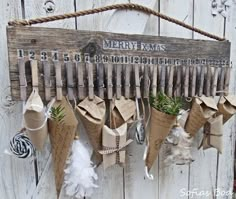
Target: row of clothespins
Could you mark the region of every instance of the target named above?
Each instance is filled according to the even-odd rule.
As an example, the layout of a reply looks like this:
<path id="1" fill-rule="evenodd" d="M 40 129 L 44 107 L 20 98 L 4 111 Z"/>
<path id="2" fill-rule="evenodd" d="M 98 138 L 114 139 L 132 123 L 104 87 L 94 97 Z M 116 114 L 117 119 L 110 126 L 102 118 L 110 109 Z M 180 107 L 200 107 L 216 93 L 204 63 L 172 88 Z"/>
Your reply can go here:
<path id="1" fill-rule="evenodd" d="M 114 95 L 118 99 L 122 96 L 129 98 L 135 97 L 138 98 L 148 98 L 151 91 L 154 96 L 159 91 L 163 91 L 169 96 L 181 96 L 188 97 L 205 95 L 208 96 L 216 96 L 218 91 L 227 93 L 229 88 L 230 74 L 231 67 L 197 66 L 193 65 L 189 66 L 141 65 L 120 65 L 104 64 L 82 63 L 67 62 L 67 63 L 56 62 L 50 63 L 47 61 L 40 62 L 36 60 L 29 61 L 31 70 L 31 74 L 26 74 L 26 63 L 24 59 L 18 59 L 20 94 L 22 100 L 26 100 L 27 96 L 27 86 L 37 89 L 43 90 L 44 94 L 44 98 L 47 102 L 55 95 L 59 101 L 63 95 L 68 95 L 69 100 L 77 99 L 81 100 L 88 96 L 90 100 L 96 95 L 103 99 L 112 99 Z M 39 74 L 38 69 L 42 66 L 43 68 L 43 74 Z M 27 85 L 27 81 L 30 77 L 32 84 Z"/>

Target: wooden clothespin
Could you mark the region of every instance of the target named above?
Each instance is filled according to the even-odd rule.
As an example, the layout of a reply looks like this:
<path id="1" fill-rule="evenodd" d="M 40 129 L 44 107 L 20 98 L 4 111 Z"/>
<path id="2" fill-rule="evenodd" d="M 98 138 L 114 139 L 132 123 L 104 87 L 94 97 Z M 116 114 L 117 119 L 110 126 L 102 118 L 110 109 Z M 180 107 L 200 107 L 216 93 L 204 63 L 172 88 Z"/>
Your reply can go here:
<path id="1" fill-rule="evenodd" d="M 140 82 L 139 69 L 139 65 L 134 65 L 135 77 L 135 86 L 136 90 L 135 88 L 136 92 L 136 98 L 139 99 L 141 98 L 140 86 Z"/>
<path id="2" fill-rule="evenodd" d="M 70 100 L 74 100 L 74 75 L 73 77 L 74 72 L 73 67 L 74 69 L 72 62 L 69 61 L 65 63 L 66 65 L 67 82 L 67 87 L 68 99 Z"/>
<path id="3" fill-rule="evenodd" d="M 125 98 L 128 98 L 126 99 L 130 98 L 130 77 L 131 69 L 131 65 L 127 65 L 125 68 Z"/>
<path id="4" fill-rule="evenodd" d="M 21 100 L 25 101 L 27 97 L 27 91 L 26 93 L 27 84 L 25 70 L 25 62 L 24 57 L 20 57 L 19 59 L 18 57 L 18 62 L 19 76 L 20 90 Z"/>
<path id="5" fill-rule="evenodd" d="M 51 99 L 51 78 L 50 80 L 51 72 L 51 68 L 49 63 L 47 62 L 49 61 L 43 61 L 42 64 L 43 62 L 44 78 L 44 83 L 45 95 L 45 99 L 46 101 L 50 101 Z"/>
<path id="6" fill-rule="evenodd" d="M 113 96 L 113 92 L 111 91 L 113 91 L 112 76 L 112 69 L 113 69 L 111 64 L 107 64 L 107 95 L 109 100 L 111 100 Z"/>
<path id="7" fill-rule="evenodd" d="M 203 93 L 204 82 L 205 70 L 205 66 L 201 66 L 201 68 L 199 80 L 199 88 L 198 95 L 201 97 Z"/>
<path id="8" fill-rule="evenodd" d="M 98 78 L 98 96 L 102 99 L 104 99 L 104 65 L 99 63 L 97 64 Z"/>
<path id="9" fill-rule="evenodd" d="M 205 94 L 206 96 L 210 96 L 211 92 L 211 83 L 212 77 L 211 66 L 209 65 L 208 64 L 207 69 L 206 81 L 205 90 Z"/>
<path id="10" fill-rule="evenodd" d="M 38 67 L 37 60 L 32 60 L 30 61 L 31 67 L 32 83 L 32 87 L 34 91 L 38 92 L 39 91 L 38 86 L 39 81 L 38 80 Z"/>
<path id="11" fill-rule="evenodd" d="M 145 98 L 149 98 L 149 87 L 150 83 L 149 74 L 149 69 L 150 69 L 148 65 L 145 65 L 144 68 L 144 74 L 143 89 L 143 97 Z"/>
<path id="12" fill-rule="evenodd" d="M 158 75 L 157 70 L 157 66 L 155 65 L 154 64 L 153 69 L 152 73 L 153 71 L 152 80 L 152 95 L 155 96 L 156 96 L 157 92 L 157 77 Z"/>
<path id="13" fill-rule="evenodd" d="M 217 84 L 218 81 L 219 67 L 214 67 L 214 72 L 212 82 L 212 91 L 211 95 L 214 96 L 216 96 Z"/>
<path id="14" fill-rule="evenodd" d="M 122 88 L 121 76 L 122 74 L 122 65 L 118 64 L 120 65 L 116 65 L 116 98 L 119 99 L 121 98 Z"/>
<path id="15" fill-rule="evenodd" d="M 160 75 L 161 73 L 160 78 L 160 91 L 164 93 L 165 91 L 165 83 L 166 79 L 165 81 L 166 75 L 166 67 L 167 66 L 163 65 L 161 67 L 161 71 Z"/>
<path id="16" fill-rule="evenodd" d="M 224 89 L 225 93 L 228 93 L 229 91 L 229 83 L 230 79 L 231 67 L 228 66 L 226 67 L 225 76 Z"/>
<path id="17" fill-rule="evenodd" d="M 191 66 L 190 76 L 192 77 L 191 80 L 192 78 L 191 84 L 191 88 L 190 97 L 194 97 L 196 93 L 196 86 L 197 74 L 197 70 L 196 66 Z"/>
<path id="18" fill-rule="evenodd" d="M 94 90 L 93 75 L 93 64 L 91 63 L 86 63 L 87 72 L 88 82 L 88 97 L 90 100 L 94 99 Z"/>
<path id="19" fill-rule="evenodd" d="M 168 96 L 172 96 L 173 94 L 173 84 L 174 70 L 174 66 L 169 65 L 171 66 L 169 66 L 168 75 L 168 83 L 167 94 Z"/>
<path id="20" fill-rule="evenodd" d="M 57 100 L 62 100 L 62 96 L 63 96 L 62 92 L 62 88 L 63 84 L 62 82 L 61 67 L 61 63 L 57 61 L 54 62 L 54 63 L 56 78 L 56 96 Z"/>
<path id="21" fill-rule="evenodd" d="M 221 70 L 219 80 L 218 89 L 219 91 L 223 91 L 224 87 L 225 77 L 226 67 L 222 67 Z M 220 92 L 220 96 L 224 95 L 224 92 Z"/>
<path id="22" fill-rule="evenodd" d="M 185 66 L 184 81 L 184 97 L 188 97 L 189 95 L 189 66 Z"/>
<path id="23" fill-rule="evenodd" d="M 77 70 L 78 86 L 78 96 L 80 100 L 85 98 L 85 88 L 84 77 L 85 63 L 76 63 L 77 65 Z"/>

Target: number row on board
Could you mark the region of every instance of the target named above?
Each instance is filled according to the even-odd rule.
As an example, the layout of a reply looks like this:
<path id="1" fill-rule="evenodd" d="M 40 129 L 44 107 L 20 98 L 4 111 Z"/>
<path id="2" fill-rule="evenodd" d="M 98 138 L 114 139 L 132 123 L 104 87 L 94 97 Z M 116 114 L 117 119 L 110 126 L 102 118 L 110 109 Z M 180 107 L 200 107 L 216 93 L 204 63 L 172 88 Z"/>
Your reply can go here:
<path id="1" fill-rule="evenodd" d="M 34 50 L 29 50 L 17 49 L 17 59 L 27 58 L 30 60 L 36 60 L 45 61 L 52 60 L 53 62 L 60 61 L 68 62 L 71 61 L 75 62 L 94 63 L 101 63 L 124 64 L 142 64 L 155 65 L 159 64 L 168 65 L 200 65 L 223 66 L 229 66 L 229 61 L 226 59 L 216 59 L 196 58 L 192 59 L 188 58 L 183 58 L 151 57 L 147 56 L 115 55 L 106 55 L 102 54 L 91 57 L 88 53 L 80 54 L 82 53 L 71 53 L 65 52 L 60 54 L 59 51 L 41 51 L 38 56 Z"/>

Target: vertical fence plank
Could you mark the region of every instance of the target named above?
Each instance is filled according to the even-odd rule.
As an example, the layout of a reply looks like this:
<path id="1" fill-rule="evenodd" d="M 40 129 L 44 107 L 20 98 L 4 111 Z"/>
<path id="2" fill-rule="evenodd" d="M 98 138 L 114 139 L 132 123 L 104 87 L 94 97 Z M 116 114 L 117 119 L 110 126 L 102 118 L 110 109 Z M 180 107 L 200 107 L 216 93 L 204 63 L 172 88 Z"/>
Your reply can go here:
<path id="1" fill-rule="evenodd" d="M 165 146 L 163 145 L 162 149 L 159 155 L 159 199 L 166 198 L 170 199 L 173 198 L 187 198 L 186 195 L 181 196 L 181 189 L 188 191 L 188 165 L 179 166 L 173 165 L 167 167 L 163 162 L 165 157 Z M 192 23 L 192 10 L 193 2 L 188 0 L 182 0 L 181 3 L 177 0 L 171 0 L 167 1 L 160 1 L 160 12 L 185 22 L 191 25 Z M 160 19 L 160 35 L 163 36 L 191 38 L 192 32 L 176 25 Z M 182 81 L 179 78 L 178 81 Z M 177 88 L 177 94 L 179 88 Z M 177 66 L 177 68 L 179 67 L 181 66 Z M 177 70 L 180 71 L 182 70 Z"/>
<path id="2" fill-rule="evenodd" d="M 10 139 L 21 129 L 22 125 L 22 102 L 15 102 L 11 101 L 10 94 L 10 86 L 8 65 L 8 59 L 6 31 L 7 21 L 14 19 L 22 19 L 22 8 L 20 2 L 21 1 L 11 0 L 0 1 L 0 19 L 1 23 L 0 28 L 0 76 L 1 81 L 0 94 L 0 125 L 1 129 L 0 138 L 0 152 L 1 150 L 0 159 L 0 197 L 6 199 L 17 199 L 30 198 L 34 189 L 36 185 L 35 177 L 34 166 L 32 159 L 19 159 L 14 156 L 11 156 L 4 154 L 4 150 L 8 148 Z"/>
<path id="3" fill-rule="evenodd" d="M 190 166 L 190 173 L 189 190 L 192 191 L 196 188 L 198 192 L 201 191 L 209 192 L 211 194 L 208 196 L 205 195 L 201 198 L 213 198 L 214 194 L 213 192 L 216 187 L 216 180 L 218 163 L 217 162 L 217 151 L 213 148 L 203 151 L 202 149 L 198 150 L 195 148 L 194 152 L 193 151 L 193 156 L 195 160 Z M 198 1 L 194 0 L 194 26 L 200 28 L 204 30 L 223 37 L 224 25 L 224 18 L 219 15 L 214 18 L 211 14 L 211 1 L 199 0 Z M 201 129 L 195 138 L 194 142 L 194 146 L 198 147 L 202 137 L 202 131 Z M 202 36 L 197 33 L 194 33 L 194 39 L 205 39 L 209 40 L 209 38 Z M 194 198 L 198 197 L 195 193 Z M 206 68 L 204 77 L 207 72 Z"/>
<path id="4" fill-rule="evenodd" d="M 217 199 L 222 199 L 233 198 L 231 194 L 232 194 L 234 175 L 234 170 L 235 148 L 235 138 L 236 124 L 236 120 L 235 116 L 232 118 L 224 125 L 223 130 L 223 153 L 219 155 L 219 165 L 217 178 L 217 190 L 222 191 L 220 192 L 225 191 L 229 193 L 229 195 L 225 194 L 219 195 L 218 194 Z M 226 25 L 225 30 L 226 34 L 226 38 L 230 40 L 231 44 L 231 60 L 233 67 L 231 70 L 230 74 L 231 74 L 229 91 L 230 93 L 235 95 L 236 93 L 236 84 L 235 86 L 236 80 L 235 82 L 236 71 L 235 67 L 236 63 L 236 31 L 235 27 L 236 21 L 236 2 L 232 0 L 231 7 L 227 9 L 229 9 L 228 13 L 228 17 L 226 19 Z"/>
<path id="5" fill-rule="evenodd" d="M 66 13 L 75 11 L 74 10 L 74 2 L 72 1 L 51 1 L 54 3 L 54 7 L 52 11 L 48 10 L 48 6 L 47 1 L 43 0 L 35 1 L 28 0 L 24 0 L 25 10 L 25 16 L 28 20 L 30 18 L 50 16 L 58 14 Z M 55 189 L 54 182 L 54 174 L 52 178 L 50 173 L 54 173 L 51 166 L 46 167 L 46 165 L 51 164 L 51 160 L 49 157 L 51 148 L 49 143 L 49 139 L 48 138 L 47 144 L 42 152 L 38 152 L 37 154 L 38 164 L 38 169 L 39 179 L 40 181 L 42 176 L 43 183 L 39 181 L 39 186 L 36 191 L 41 190 L 34 196 L 38 199 L 43 199 L 45 195 L 47 195 L 48 190 L 47 187 L 51 189 L 50 194 L 51 198 L 55 193 L 55 198 L 56 196 L 54 189 Z M 71 29 L 75 29 L 75 20 L 76 19 L 72 18 L 70 19 L 62 20 L 46 23 L 36 25 L 36 26 L 45 27 L 51 27 Z M 66 70 L 63 64 L 62 65 L 62 70 Z M 55 67 L 51 70 L 55 71 Z M 49 64 L 50 62 L 52 60 L 49 60 Z M 50 169 L 50 171 L 47 170 Z"/>

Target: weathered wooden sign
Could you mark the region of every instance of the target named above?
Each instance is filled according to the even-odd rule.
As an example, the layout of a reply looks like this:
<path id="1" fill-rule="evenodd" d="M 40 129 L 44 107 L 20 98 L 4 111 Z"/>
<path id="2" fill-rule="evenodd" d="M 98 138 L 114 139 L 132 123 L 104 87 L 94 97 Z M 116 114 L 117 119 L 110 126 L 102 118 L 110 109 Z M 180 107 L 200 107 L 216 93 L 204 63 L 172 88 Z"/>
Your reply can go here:
<path id="1" fill-rule="evenodd" d="M 210 41 L 139 35 L 131 35 L 110 33 L 36 27 L 7 27 L 9 56 L 12 97 L 16 100 L 25 100 L 27 96 L 31 91 L 33 87 L 38 87 L 42 97 L 48 100 L 53 96 L 60 98 L 61 94 L 68 95 L 70 99 L 77 98 L 82 99 L 88 95 L 91 99 L 96 94 L 103 98 L 112 98 L 115 94 L 118 98 L 122 95 L 129 97 L 141 97 L 141 95 L 148 98 L 149 90 L 155 94 L 159 90 L 165 91 L 168 95 L 183 96 L 187 97 L 204 94 L 210 96 L 216 95 L 217 91 L 228 91 L 230 67 L 230 43 L 227 41 Z M 33 76 L 37 79 L 32 81 Z"/>

